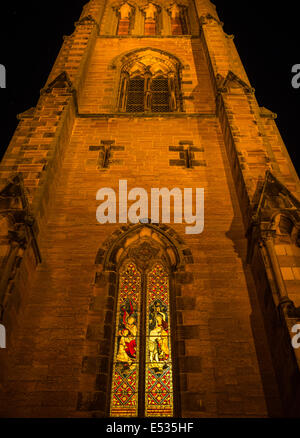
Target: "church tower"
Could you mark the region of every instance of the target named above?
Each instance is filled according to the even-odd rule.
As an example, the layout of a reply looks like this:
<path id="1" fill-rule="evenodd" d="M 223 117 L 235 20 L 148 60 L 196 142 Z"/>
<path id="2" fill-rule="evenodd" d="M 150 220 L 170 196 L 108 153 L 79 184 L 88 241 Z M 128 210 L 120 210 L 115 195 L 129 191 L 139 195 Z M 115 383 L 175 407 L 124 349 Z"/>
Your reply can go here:
<path id="1" fill-rule="evenodd" d="M 300 349 L 295 348 L 295 327 L 300 321 L 300 183 L 275 123 L 276 114 L 259 106 L 231 36 L 225 33 L 215 7 L 209 0 L 91 0 L 85 6 L 72 34 L 66 37 L 36 106 L 19 115 L 19 124 L 0 166 L 0 323 L 6 330 L 6 348 L 0 348 L 0 416 L 5 417 L 144 417 L 275 417 L 300 416 Z M 187 189 L 193 189 L 195 214 L 195 189 L 204 189 L 204 229 L 191 235 L 186 229 L 192 226 L 171 213 L 169 222 L 150 214 L 150 189 L 173 189 L 171 200 L 180 209 Z M 116 222 L 100 223 L 95 214 L 104 201 L 103 188 L 110 188 L 116 199 Z M 149 196 L 148 213 L 129 222 L 127 212 L 137 198 L 137 187 Z M 148 210 L 140 199 L 140 212 Z M 168 201 L 166 191 L 160 204 Z M 109 207 L 114 216 L 114 205 L 112 201 Z"/>

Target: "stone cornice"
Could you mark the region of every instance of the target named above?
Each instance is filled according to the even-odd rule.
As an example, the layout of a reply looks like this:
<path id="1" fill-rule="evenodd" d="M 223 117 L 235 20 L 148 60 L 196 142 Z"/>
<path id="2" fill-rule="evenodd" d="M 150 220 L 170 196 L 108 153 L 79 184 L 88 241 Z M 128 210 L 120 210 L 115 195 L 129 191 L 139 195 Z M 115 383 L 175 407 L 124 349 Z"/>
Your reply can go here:
<path id="1" fill-rule="evenodd" d="M 98 35 L 98 38 L 105 39 L 132 39 L 130 38 L 137 39 L 135 38 L 142 39 L 190 39 L 199 38 L 199 36 L 197 35 L 185 35 L 187 34 L 181 35 L 135 35 L 129 34 L 131 35 Z"/>

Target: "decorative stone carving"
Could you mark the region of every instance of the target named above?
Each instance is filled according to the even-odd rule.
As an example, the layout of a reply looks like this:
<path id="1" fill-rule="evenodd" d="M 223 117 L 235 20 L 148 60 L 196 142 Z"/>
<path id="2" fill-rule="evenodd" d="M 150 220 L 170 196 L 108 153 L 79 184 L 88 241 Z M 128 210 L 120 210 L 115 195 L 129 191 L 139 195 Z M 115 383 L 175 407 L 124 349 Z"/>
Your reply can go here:
<path id="1" fill-rule="evenodd" d="M 293 301 L 288 298 L 285 298 L 281 300 L 280 305 L 285 315 L 289 318 L 300 318 L 300 307 L 295 307 L 295 305 Z"/>
<path id="2" fill-rule="evenodd" d="M 156 6 L 152 3 L 150 3 L 142 10 L 144 11 L 146 20 L 155 20 L 158 10 Z"/>
<path id="3" fill-rule="evenodd" d="M 263 118 L 269 118 L 275 120 L 277 118 L 277 114 L 271 111 L 264 107 L 260 107 L 260 116 Z"/>
<path id="4" fill-rule="evenodd" d="M 173 3 L 167 10 L 171 17 L 171 27 L 172 35 L 179 35 L 188 34 L 187 17 L 186 10 L 187 12 L 187 7 L 183 5 L 175 3 Z"/>
<path id="5" fill-rule="evenodd" d="M 155 258 L 159 252 L 159 249 L 154 246 L 148 242 L 146 241 L 142 243 L 137 247 L 132 248 L 129 253 L 129 257 L 130 257 L 135 260 L 135 261 L 139 267 L 140 266 L 142 269 L 146 269 L 149 264 L 151 260 Z"/>
<path id="6" fill-rule="evenodd" d="M 173 3 L 175 4 L 172 4 L 170 8 L 167 10 L 170 12 L 172 19 L 175 19 L 180 17 L 181 9 L 178 5 L 179 4 Z"/>
<path id="7" fill-rule="evenodd" d="M 234 73 L 230 70 L 225 78 L 221 75 L 217 74 L 216 78 L 217 84 L 217 89 L 219 94 L 221 93 L 228 92 L 230 88 L 240 88 L 244 89 L 245 93 L 248 94 L 253 94 L 255 93 L 255 89 L 251 87 Z"/>
<path id="8" fill-rule="evenodd" d="M 120 14 L 120 20 L 129 19 L 132 13 L 132 7 L 126 2 L 127 3 L 123 3 L 121 7 L 118 10 L 118 11 Z"/>
<path id="9" fill-rule="evenodd" d="M 64 71 L 58 75 L 53 81 L 41 90 L 41 95 L 49 93 L 55 88 L 66 88 L 66 91 L 72 93 L 74 92 L 74 88 L 72 83 L 67 72 L 65 71 Z"/>
<path id="10" fill-rule="evenodd" d="M 264 182 L 259 181 L 257 190 L 252 202 L 252 215 L 247 232 L 248 242 L 248 258 L 252 256 L 253 248 L 257 242 L 262 242 L 266 239 L 271 237 L 274 238 L 278 234 L 282 234 L 278 232 L 281 215 L 287 215 L 293 222 L 296 230 L 300 227 L 300 201 L 296 199 L 288 189 L 269 171 L 267 171 Z M 296 235 L 292 236 L 295 241 Z"/>
<path id="11" fill-rule="evenodd" d="M 85 16 L 75 23 L 76 28 L 77 27 L 81 25 L 86 25 L 91 24 L 97 27 L 98 33 L 99 31 L 99 25 L 93 17 L 89 14 L 90 15 Z"/>
<path id="12" fill-rule="evenodd" d="M 223 27 L 224 23 L 220 21 L 216 18 L 211 15 L 212 14 L 208 14 L 200 17 L 199 20 L 201 26 L 207 24 L 211 21 L 215 21 L 218 24 Z"/>
<path id="13" fill-rule="evenodd" d="M 129 3 L 125 2 L 118 8 L 116 8 L 119 19 L 118 27 L 117 32 L 118 35 L 128 35 L 133 24 L 132 16 L 133 16 L 134 9 Z"/>
<path id="14" fill-rule="evenodd" d="M 3 313 L 7 305 L 10 296 L 14 288 L 16 279 L 25 250 L 30 246 L 36 258 L 36 263 L 41 263 L 41 257 L 36 238 L 37 227 L 33 215 L 31 214 L 25 191 L 21 174 L 18 174 L 11 178 L 6 185 L 0 192 L 0 216 L 5 217 L 8 226 L 7 231 L 7 240 L 9 247 L 9 251 L 2 266 L 0 277 L 0 321 L 3 317 Z"/>

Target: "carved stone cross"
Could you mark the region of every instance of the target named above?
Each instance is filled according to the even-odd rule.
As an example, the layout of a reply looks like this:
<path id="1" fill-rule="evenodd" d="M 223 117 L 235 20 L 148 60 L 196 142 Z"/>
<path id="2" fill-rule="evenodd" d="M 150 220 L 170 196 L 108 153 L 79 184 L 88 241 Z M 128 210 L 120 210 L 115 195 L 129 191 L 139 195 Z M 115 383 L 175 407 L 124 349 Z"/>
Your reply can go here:
<path id="1" fill-rule="evenodd" d="M 114 145 L 115 141 L 113 140 L 101 140 L 99 146 L 90 146 L 89 149 L 91 151 L 99 151 L 99 154 L 97 160 L 97 167 L 102 169 L 106 169 L 110 167 L 110 166 L 113 162 L 116 163 L 121 164 L 121 160 L 112 160 L 113 152 L 116 151 L 122 151 L 124 150 L 124 146 L 116 146 Z"/>
<path id="2" fill-rule="evenodd" d="M 195 152 L 204 152 L 204 148 L 193 146 L 193 141 L 180 141 L 178 146 L 170 146 L 169 151 L 175 152 L 175 151 L 179 153 L 179 159 L 175 160 L 170 160 L 170 166 L 179 166 L 191 169 L 196 166 L 206 166 L 205 160 L 195 160 Z"/>

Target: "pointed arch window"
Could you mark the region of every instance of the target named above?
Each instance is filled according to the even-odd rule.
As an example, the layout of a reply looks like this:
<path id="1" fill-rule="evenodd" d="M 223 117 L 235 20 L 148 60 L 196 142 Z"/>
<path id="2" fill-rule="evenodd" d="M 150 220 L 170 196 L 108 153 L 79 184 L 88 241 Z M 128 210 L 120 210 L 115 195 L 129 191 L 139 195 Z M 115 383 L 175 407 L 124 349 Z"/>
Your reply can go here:
<path id="1" fill-rule="evenodd" d="M 152 75 L 148 73 L 132 76 L 127 75 L 129 74 L 123 74 L 121 78 L 121 82 L 119 100 L 119 110 L 129 112 L 151 112 L 155 113 L 172 112 L 178 110 L 178 106 L 177 102 L 178 98 L 178 84 L 173 73 Z"/>
<path id="2" fill-rule="evenodd" d="M 152 112 L 170 112 L 170 101 L 169 103 L 170 94 L 168 78 L 162 76 L 158 76 L 153 79 L 151 83 L 152 100 L 151 104 L 151 108 Z"/>
<path id="3" fill-rule="evenodd" d="M 122 417 L 149 416 L 173 416 L 173 378 L 171 342 L 170 305 L 169 274 L 163 263 L 159 260 L 153 263 L 150 268 L 141 272 L 133 261 L 128 261 L 120 271 L 115 336 L 110 412 L 111 416 Z"/>

